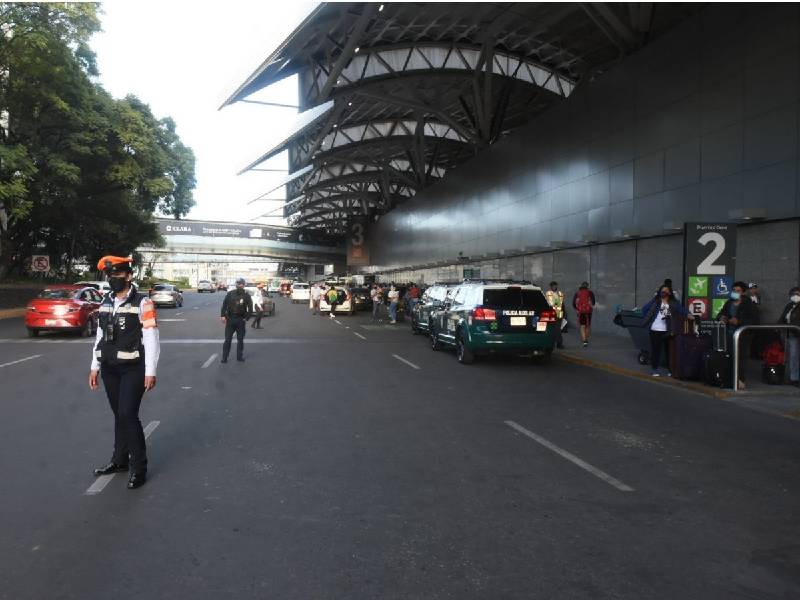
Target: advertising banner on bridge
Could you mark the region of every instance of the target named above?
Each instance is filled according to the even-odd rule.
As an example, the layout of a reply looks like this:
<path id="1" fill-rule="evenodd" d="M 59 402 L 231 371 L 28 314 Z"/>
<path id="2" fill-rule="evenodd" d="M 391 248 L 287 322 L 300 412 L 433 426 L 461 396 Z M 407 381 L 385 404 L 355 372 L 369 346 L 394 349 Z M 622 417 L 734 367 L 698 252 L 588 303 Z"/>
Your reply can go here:
<path id="1" fill-rule="evenodd" d="M 734 283 L 737 234 L 736 225 L 728 223 L 687 223 L 685 227 L 684 270 L 684 292 L 685 304 L 690 312 L 700 319 L 714 319 L 728 298 Z"/>
<path id="2" fill-rule="evenodd" d="M 337 245 L 327 237 L 312 233 L 286 228 L 266 226 L 257 224 L 251 224 L 199 221 L 189 221 L 169 219 L 159 219 L 158 223 L 160 234 L 170 236 L 189 236 L 212 237 L 241 238 L 278 241 L 290 243 L 302 243 L 320 245 Z"/>

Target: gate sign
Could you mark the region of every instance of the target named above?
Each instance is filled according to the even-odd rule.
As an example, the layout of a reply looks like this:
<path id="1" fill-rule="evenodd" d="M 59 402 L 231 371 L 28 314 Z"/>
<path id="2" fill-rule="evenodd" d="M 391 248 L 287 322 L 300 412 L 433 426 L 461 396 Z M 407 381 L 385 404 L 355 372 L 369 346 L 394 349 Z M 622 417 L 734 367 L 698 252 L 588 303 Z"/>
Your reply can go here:
<path id="1" fill-rule="evenodd" d="M 48 255 L 33 255 L 31 258 L 31 272 L 39 272 L 46 273 L 50 271 L 50 264 Z"/>
<path id="2" fill-rule="evenodd" d="M 366 229 L 363 223 L 357 222 L 353 222 L 350 227 L 347 243 L 347 266 L 367 266 L 370 264 L 369 253 L 369 248 L 366 242 Z"/>
<path id="3" fill-rule="evenodd" d="M 687 223 L 685 227 L 684 270 L 684 296 L 687 308 L 697 319 L 713 319 L 730 294 L 735 274 L 736 240 L 736 225 L 727 223 L 712 224 L 702 223 Z"/>

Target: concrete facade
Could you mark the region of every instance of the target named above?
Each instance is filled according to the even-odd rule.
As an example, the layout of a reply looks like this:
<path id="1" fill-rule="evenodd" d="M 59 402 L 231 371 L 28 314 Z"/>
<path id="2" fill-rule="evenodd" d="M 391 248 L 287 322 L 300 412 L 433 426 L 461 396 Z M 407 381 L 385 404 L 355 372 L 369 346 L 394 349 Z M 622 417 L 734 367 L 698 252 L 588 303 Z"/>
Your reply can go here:
<path id="1" fill-rule="evenodd" d="M 783 301 L 787 288 L 798 280 L 798 262 L 800 83 L 800 7 L 796 4 L 716 4 L 593 81 L 580 86 L 568 100 L 490 148 L 375 223 L 369 231 L 372 271 L 399 280 L 414 273 L 442 278 L 460 276 L 466 257 L 487 276 L 519 272 L 539 283 L 554 277 L 567 289 L 588 278 L 597 289 L 602 308 L 641 303 L 666 275 L 681 280 L 682 235 L 664 235 L 684 221 L 730 221 L 738 211 L 754 211 L 767 222 L 740 228 L 737 277 L 761 283 L 771 312 Z M 417 268 L 434 262 L 450 267 Z M 518 256 L 494 258 L 499 252 Z"/>

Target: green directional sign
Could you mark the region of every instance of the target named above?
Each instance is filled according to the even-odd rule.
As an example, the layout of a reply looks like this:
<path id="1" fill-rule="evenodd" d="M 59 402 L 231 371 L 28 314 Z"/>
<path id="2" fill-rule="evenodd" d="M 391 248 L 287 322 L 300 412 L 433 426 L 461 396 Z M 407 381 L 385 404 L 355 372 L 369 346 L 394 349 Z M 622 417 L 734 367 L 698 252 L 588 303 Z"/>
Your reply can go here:
<path id="1" fill-rule="evenodd" d="M 688 279 L 688 296 L 693 297 L 704 297 L 708 296 L 708 277 L 700 276 L 690 276 Z"/>

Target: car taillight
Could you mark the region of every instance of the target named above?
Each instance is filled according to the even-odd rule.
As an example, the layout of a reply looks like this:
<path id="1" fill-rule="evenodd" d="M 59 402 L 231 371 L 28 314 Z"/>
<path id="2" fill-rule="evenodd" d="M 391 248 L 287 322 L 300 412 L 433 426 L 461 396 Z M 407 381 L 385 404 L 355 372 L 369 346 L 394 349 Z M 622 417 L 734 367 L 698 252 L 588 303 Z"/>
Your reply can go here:
<path id="1" fill-rule="evenodd" d="M 544 310 L 541 311 L 539 320 L 542 322 L 556 322 L 556 314 L 554 310 Z"/>
<path id="2" fill-rule="evenodd" d="M 474 309 L 472 316 L 473 316 L 474 320 L 481 321 L 492 321 L 496 320 L 496 312 L 494 309 L 490 309 L 482 307 L 478 307 Z"/>

